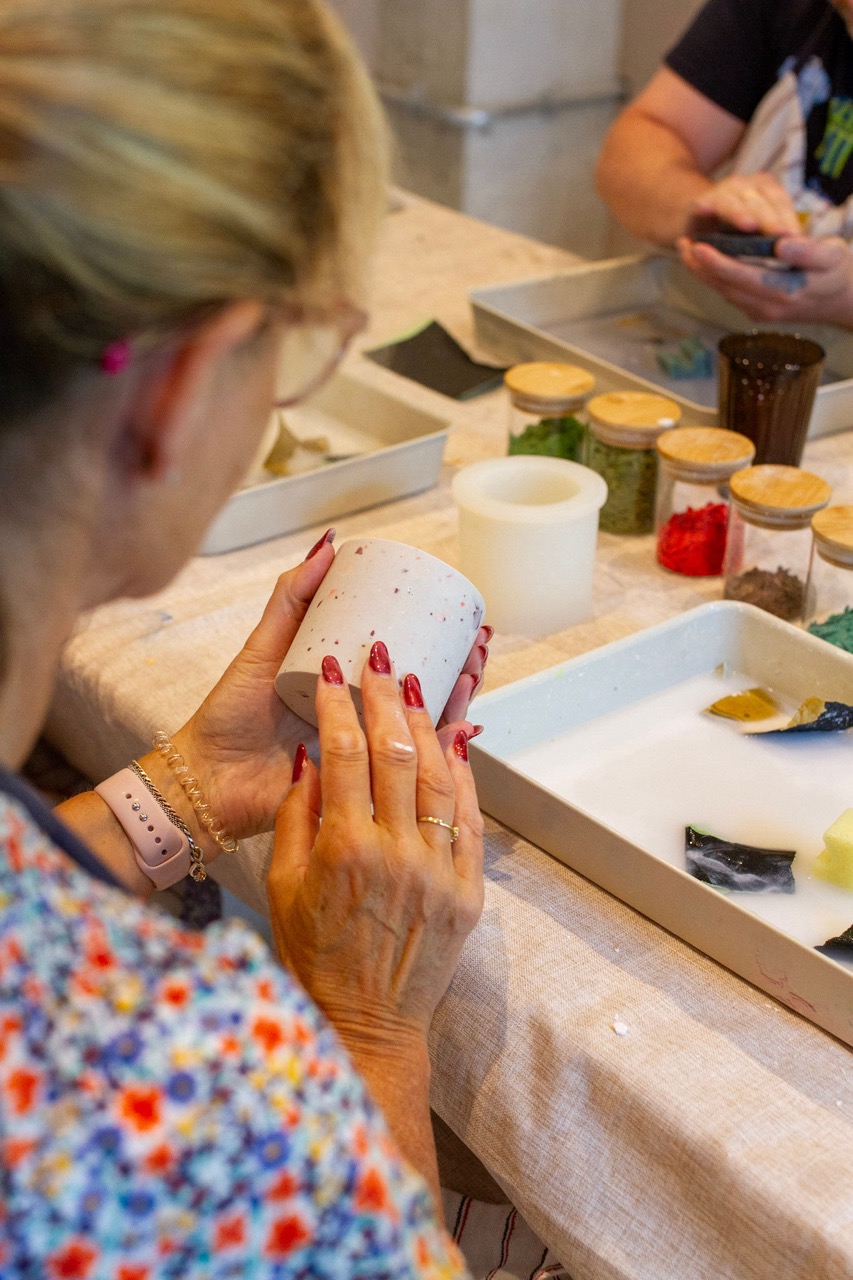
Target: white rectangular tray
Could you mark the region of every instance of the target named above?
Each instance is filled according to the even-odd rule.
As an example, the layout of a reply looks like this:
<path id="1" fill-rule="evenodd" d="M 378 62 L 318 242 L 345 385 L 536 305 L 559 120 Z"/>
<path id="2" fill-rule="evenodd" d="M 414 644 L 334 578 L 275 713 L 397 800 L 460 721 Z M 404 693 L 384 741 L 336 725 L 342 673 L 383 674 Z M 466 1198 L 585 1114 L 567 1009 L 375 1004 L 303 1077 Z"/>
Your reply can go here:
<path id="1" fill-rule="evenodd" d="M 662 926 L 853 1046 L 853 969 L 813 949 L 853 925 L 853 894 L 809 874 L 823 846 L 822 833 L 853 801 L 853 732 L 760 738 L 743 736 L 734 722 L 702 714 L 705 707 L 725 693 L 757 685 L 772 689 L 791 710 L 811 695 L 853 703 L 853 656 L 748 605 L 723 601 L 704 605 L 675 619 L 505 687 L 478 700 L 478 715 L 487 729 L 471 753 L 482 809 Z M 736 842 L 795 851 L 795 893 L 724 893 L 697 880 L 685 870 L 684 827 L 689 824 Z"/>
<path id="2" fill-rule="evenodd" d="M 329 440 L 331 453 L 354 455 L 300 475 L 267 478 L 234 494 L 209 530 L 201 554 L 219 554 L 431 488 L 437 483 L 450 422 L 347 374 L 339 373 L 307 405 L 284 411 L 286 421 L 298 438 L 324 434 Z"/>
<path id="3" fill-rule="evenodd" d="M 584 264 L 546 277 L 472 291 L 470 296 L 478 341 L 505 362 L 541 359 L 570 360 L 595 374 L 599 393 L 628 388 L 663 391 L 681 404 L 684 425 L 714 425 L 717 420 L 717 390 L 716 367 L 709 378 L 685 380 L 669 378 L 656 363 L 655 344 L 647 339 L 649 324 L 659 332 L 681 333 L 701 338 L 716 356 L 717 342 L 724 334 L 756 327 L 746 316 L 692 276 L 674 256 L 636 255 Z M 817 340 L 826 350 L 827 381 L 818 390 L 809 429 L 811 438 L 853 427 L 853 334 L 833 326 L 798 326 L 796 330 Z M 795 326 L 767 325 L 758 327 L 794 330 Z"/>

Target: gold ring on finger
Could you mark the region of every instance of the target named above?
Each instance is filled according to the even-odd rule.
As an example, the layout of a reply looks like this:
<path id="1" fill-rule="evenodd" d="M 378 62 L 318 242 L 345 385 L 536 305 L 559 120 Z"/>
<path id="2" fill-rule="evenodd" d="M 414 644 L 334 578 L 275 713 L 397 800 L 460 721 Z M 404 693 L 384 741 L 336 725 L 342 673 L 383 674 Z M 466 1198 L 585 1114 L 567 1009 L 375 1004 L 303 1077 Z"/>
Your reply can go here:
<path id="1" fill-rule="evenodd" d="M 450 833 L 450 843 L 453 844 L 459 837 L 459 827 L 439 818 L 429 815 L 424 815 L 417 818 L 418 823 L 423 823 L 435 825 L 447 829 Z"/>

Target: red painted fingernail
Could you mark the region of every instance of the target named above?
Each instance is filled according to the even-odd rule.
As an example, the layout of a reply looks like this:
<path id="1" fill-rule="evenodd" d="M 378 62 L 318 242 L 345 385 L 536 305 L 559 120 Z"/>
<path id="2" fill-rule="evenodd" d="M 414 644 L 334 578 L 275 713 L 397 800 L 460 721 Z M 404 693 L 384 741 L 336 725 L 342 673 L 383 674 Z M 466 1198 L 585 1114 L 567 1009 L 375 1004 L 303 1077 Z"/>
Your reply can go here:
<path id="1" fill-rule="evenodd" d="M 460 730 L 454 737 L 453 746 L 454 753 L 463 762 L 468 763 L 468 738 L 465 732 Z"/>
<path id="2" fill-rule="evenodd" d="M 482 655 L 483 663 L 487 662 L 489 655 L 489 650 L 486 644 L 482 644 L 477 646 Z"/>
<path id="3" fill-rule="evenodd" d="M 292 783 L 294 784 L 298 782 L 302 774 L 307 758 L 307 751 L 304 744 L 300 743 L 297 748 L 295 754 L 292 772 Z"/>
<path id="4" fill-rule="evenodd" d="M 390 658 L 386 645 L 381 641 L 376 641 L 371 648 L 369 659 L 369 664 L 372 670 L 381 675 L 390 676 L 392 670 Z"/>
<path id="5" fill-rule="evenodd" d="M 340 687 L 344 685 L 344 679 L 341 667 L 337 659 L 334 656 L 328 655 L 322 659 L 321 667 L 323 678 L 327 684 Z"/>
<path id="6" fill-rule="evenodd" d="M 484 730 L 485 726 L 481 724 L 475 724 L 472 729 L 468 736 L 469 741 L 474 738 L 480 735 Z"/>
<path id="7" fill-rule="evenodd" d="M 494 633 L 494 627 L 485 623 L 482 629 L 487 633 L 485 637 L 485 643 L 488 644 L 493 637 Z"/>
<path id="8" fill-rule="evenodd" d="M 305 556 L 305 561 L 309 560 L 314 556 L 328 543 L 333 541 L 335 536 L 335 529 L 331 526 L 314 545 Z"/>
<path id="9" fill-rule="evenodd" d="M 403 692 L 405 705 L 410 709 L 423 710 L 425 706 L 420 683 L 417 676 L 410 673 L 405 676 L 403 682 Z"/>

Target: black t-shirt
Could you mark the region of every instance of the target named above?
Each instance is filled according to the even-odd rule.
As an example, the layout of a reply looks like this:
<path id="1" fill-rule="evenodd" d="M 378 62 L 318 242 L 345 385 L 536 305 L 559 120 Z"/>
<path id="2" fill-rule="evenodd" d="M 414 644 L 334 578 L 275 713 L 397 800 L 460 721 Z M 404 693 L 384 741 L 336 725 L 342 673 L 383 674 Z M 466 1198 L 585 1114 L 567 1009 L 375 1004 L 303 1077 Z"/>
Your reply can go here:
<path id="1" fill-rule="evenodd" d="M 826 0 L 709 0 L 665 60 L 670 68 L 710 100 L 747 124 L 759 104 L 785 70 L 795 71 L 811 103 L 806 120 L 806 185 L 824 194 L 835 205 L 843 204 L 853 192 L 853 164 L 848 162 L 853 151 L 853 44 L 842 19 Z"/>

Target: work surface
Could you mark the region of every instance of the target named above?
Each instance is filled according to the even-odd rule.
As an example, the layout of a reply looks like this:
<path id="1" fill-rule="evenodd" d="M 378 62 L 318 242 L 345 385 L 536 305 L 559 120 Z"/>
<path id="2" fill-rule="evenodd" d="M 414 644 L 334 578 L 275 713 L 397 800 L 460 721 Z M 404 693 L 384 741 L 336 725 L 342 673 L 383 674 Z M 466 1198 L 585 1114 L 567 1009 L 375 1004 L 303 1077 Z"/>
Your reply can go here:
<path id="1" fill-rule="evenodd" d="M 432 1037 L 434 1109 L 480 1158 L 577 1280 L 846 1280 L 853 1276 L 853 1056 L 843 1045 L 493 822 L 487 821 L 485 910 L 436 1018 Z M 153 600 L 108 606 L 84 621 L 67 647 L 49 734 L 75 766 L 98 780 L 147 747 L 154 728 L 174 729 L 193 710 L 255 623 L 279 571 L 302 557 L 322 530 L 315 528 L 243 551 L 194 561 L 171 587 Z M 424 318 L 438 317 L 461 336 L 472 336 L 466 294 L 473 286 L 543 274 L 571 262 L 571 256 L 408 197 L 387 220 L 378 262 L 372 325 L 363 346 L 389 340 Z M 600 537 L 591 620 L 535 642 L 524 636 L 494 637 L 486 685 L 493 688 L 719 596 L 719 581 L 680 580 L 655 566 L 651 540 Z M 460 406 L 378 368 L 355 353 L 347 369 L 454 420 L 440 486 L 428 493 L 338 521 L 338 538 L 368 533 L 407 541 L 456 564 L 458 551 L 449 480 L 456 466 L 505 451 L 506 409 L 499 393 Z M 248 903 L 263 911 L 268 838 L 246 843 L 240 858 L 216 863 L 219 878 Z M 853 502 L 853 434 L 810 444 L 804 462 L 829 480 L 839 501 Z"/>

